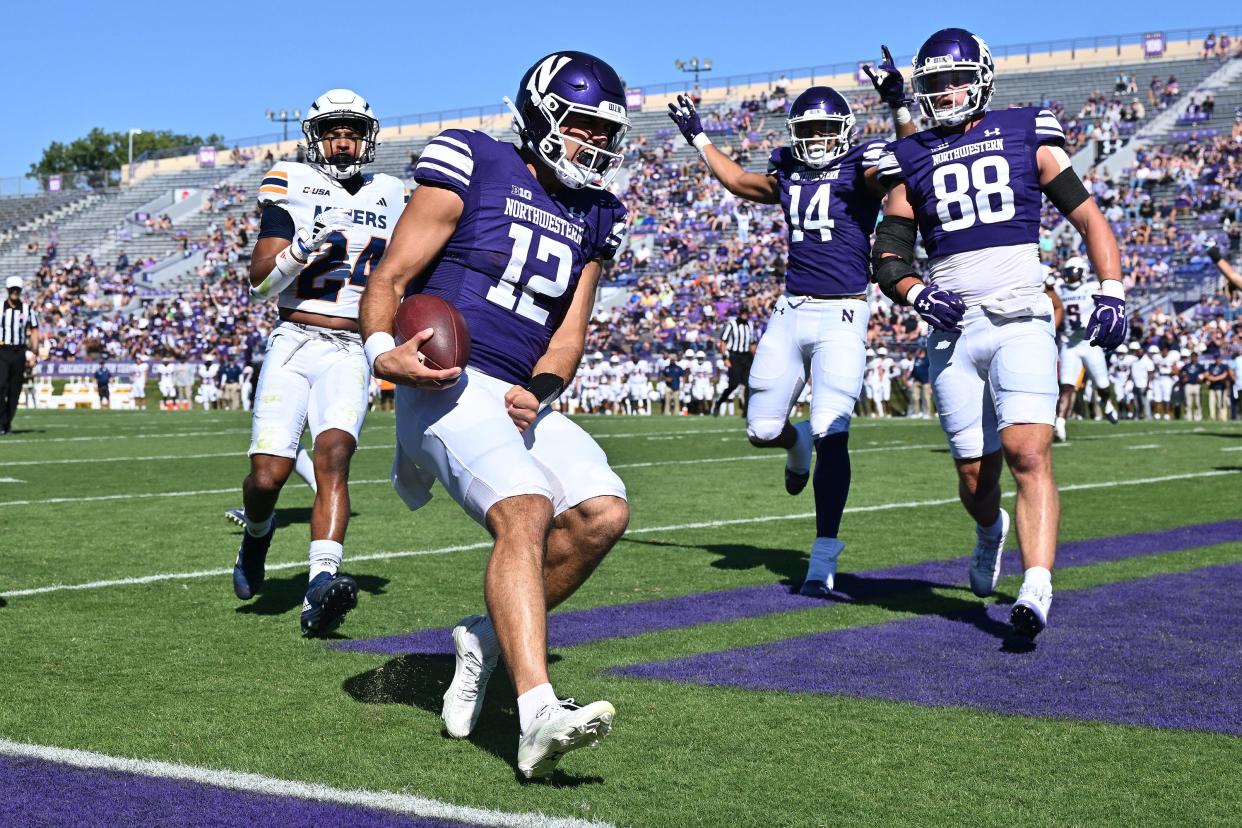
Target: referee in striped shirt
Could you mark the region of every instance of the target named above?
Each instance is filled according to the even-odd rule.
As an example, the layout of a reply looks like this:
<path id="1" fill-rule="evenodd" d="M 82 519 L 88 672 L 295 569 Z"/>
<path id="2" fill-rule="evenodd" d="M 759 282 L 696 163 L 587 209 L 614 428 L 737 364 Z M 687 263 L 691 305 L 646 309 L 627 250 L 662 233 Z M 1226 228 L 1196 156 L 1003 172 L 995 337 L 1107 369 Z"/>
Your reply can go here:
<path id="1" fill-rule="evenodd" d="M 7 298 L 0 308 L 0 435 L 10 433 L 13 418 L 17 409 L 25 374 L 27 349 L 37 353 L 37 319 L 31 306 L 21 300 L 22 280 L 20 276 L 10 276 L 6 281 Z"/>
<path id="2" fill-rule="evenodd" d="M 722 405 L 738 387 L 747 385 L 755 347 L 754 329 L 749 321 L 746 307 L 740 307 L 736 317 L 724 325 L 720 335 L 720 350 L 728 362 L 728 385 L 714 404 L 713 415 L 718 416 Z M 742 412 L 745 413 L 745 399 L 743 397 Z"/>

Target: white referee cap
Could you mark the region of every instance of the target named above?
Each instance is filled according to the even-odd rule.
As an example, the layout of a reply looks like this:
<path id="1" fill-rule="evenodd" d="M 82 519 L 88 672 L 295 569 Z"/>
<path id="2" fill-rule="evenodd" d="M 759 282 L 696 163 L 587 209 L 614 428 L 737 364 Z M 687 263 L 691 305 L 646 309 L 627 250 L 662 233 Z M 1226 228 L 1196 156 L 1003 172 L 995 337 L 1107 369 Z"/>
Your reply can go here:
<path id="1" fill-rule="evenodd" d="M 23 279 L 19 276 L 10 276 L 6 278 L 5 286 L 6 290 L 16 288 L 20 289 L 23 288 Z"/>

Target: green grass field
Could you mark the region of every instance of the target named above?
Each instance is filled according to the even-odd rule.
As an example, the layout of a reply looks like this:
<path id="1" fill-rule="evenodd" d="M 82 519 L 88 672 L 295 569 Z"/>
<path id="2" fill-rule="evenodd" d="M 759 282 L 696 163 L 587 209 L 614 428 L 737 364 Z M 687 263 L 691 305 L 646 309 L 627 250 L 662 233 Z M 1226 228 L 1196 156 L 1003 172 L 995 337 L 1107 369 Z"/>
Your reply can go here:
<path id="1" fill-rule="evenodd" d="M 1217 712 L 1234 726 L 1210 730 L 1034 715 L 832 693 L 750 689 L 615 675 L 617 668 L 902 621 L 930 625 L 982 603 L 959 585 L 895 588 L 876 601 L 809 602 L 802 608 L 617 637 L 605 629 L 592 643 L 553 649 L 552 679 L 561 696 L 610 700 L 618 710 L 614 733 L 596 750 L 570 754 L 552 784 L 521 784 L 515 778 L 516 727 L 512 689 L 498 672 L 476 735 L 462 743 L 441 736 L 438 704 L 453 669 L 448 656 L 350 653 L 299 636 L 298 615 L 306 578 L 302 566 L 274 570 L 260 599 L 245 605 L 233 598 L 229 575 L 241 532 L 221 515 L 239 502 L 250 424 L 242 413 L 82 412 L 19 412 L 16 432 L 0 442 L 0 479 L 0 508 L 0 626 L 4 639 L 0 738 L 24 744 L 61 747 L 373 791 L 391 791 L 510 813 L 533 812 L 637 826 L 732 825 L 1237 825 L 1242 816 L 1242 710 L 1236 709 L 1239 675 L 1225 676 Z M 631 531 L 563 612 L 801 580 L 813 531 L 811 491 L 792 499 L 781 488 L 783 454 L 750 449 L 738 418 L 584 418 L 627 483 L 632 503 Z M 1242 425 L 1176 423 L 1071 424 L 1071 443 L 1055 448 L 1065 543 L 1239 519 Z M 363 588 L 359 606 L 339 629 L 341 639 L 362 639 L 448 625 L 480 607 L 486 535 L 441 492 L 421 512 L 408 513 L 387 483 L 393 439 L 392 414 L 373 413 L 353 466 L 353 507 L 344 568 Z M 973 544 L 972 524 L 954 501 L 955 476 L 936 423 L 862 420 L 852 432 L 853 478 L 841 570 L 859 572 L 962 557 Z M 1055 579 L 1059 602 L 1075 592 L 1242 562 L 1242 542 L 1234 541 L 1068 566 Z M 294 477 L 282 497 L 270 564 L 305 562 L 311 493 Z M 1111 627 L 1118 649 L 1162 611 L 1145 604 Z M 1058 634 L 1058 603 L 1035 653 L 1076 648 L 1077 636 Z M 1203 617 L 1231 618 L 1238 610 L 1236 594 L 1202 601 Z M 1083 703 L 1080 688 L 1048 701 L 1070 713 Z M 991 602 L 1011 602 L 1019 580 L 1008 576 Z M 790 660 L 784 681 L 823 667 Z M 1181 704 L 1176 687 L 1153 691 L 1173 711 Z M 1162 651 L 1136 648 L 1125 658 L 1161 662 Z M 1221 667 L 1237 669 L 1236 638 Z M 1001 641 L 983 635 L 979 646 L 998 652 Z M 27 594 L 54 585 L 87 585 Z"/>

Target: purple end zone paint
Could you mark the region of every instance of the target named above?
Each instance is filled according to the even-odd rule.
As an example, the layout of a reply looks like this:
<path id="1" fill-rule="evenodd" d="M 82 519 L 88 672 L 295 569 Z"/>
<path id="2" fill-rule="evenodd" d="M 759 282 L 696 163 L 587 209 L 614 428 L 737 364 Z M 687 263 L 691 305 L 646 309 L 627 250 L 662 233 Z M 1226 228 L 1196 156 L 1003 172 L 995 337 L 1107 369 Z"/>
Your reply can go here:
<path id="1" fill-rule="evenodd" d="M 1013 652 L 1001 647 L 1009 606 L 995 604 L 958 617 L 928 616 L 807 636 L 782 642 L 615 669 L 612 674 L 710 685 L 885 699 L 931 706 L 960 706 L 1016 715 L 1053 717 L 1242 734 L 1242 615 L 1234 611 L 1242 582 L 1242 564 L 1232 564 L 1057 594 L 1052 605 L 1050 624 L 1031 651 Z"/>
<path id="2" fill-rule="evenodd" d="M 94 769 L 86 769 L 35 759 L 0 755 L 0 824 L 7 826 L 35 825 L 112 828 L 129 825 L 157 825 L 167 828 L 249 828 L 256 825 L 344 825 L 359 828 L 460 828 L 461 823 L 397 814 L 370 808 L 240 791 L 191 782 Z"/>
<path id="3" fill-rule="evenodd" d="M 554 613 L 549 618 L 549 640 L 552 647 L 566 647 L 715 622 L 724 622 L 822 606 L 822 600 L 793 594 L 787 586 L 771 583 L 665 599 Z M 1087 565 L 1242 540 L 1242 519 L 1151 532 L 1064 543 L 1058 550 L 1058 567 Z M 858 573 L 841 573 L 837 579 L 838 601 L 869 600 L 922 588 L 966 585 L 967 558 L 955 558 Z M 452 655 L 451 630 L 437 628 L 330 645 L 343 650 L 394 655 L 409 654 Z M 1009 575 L 1020 574 L 1019 556 L 1014 549 L 1004 554 L 1004 570 Z M 973 532 L 961 544 L 973 545 Z"/>

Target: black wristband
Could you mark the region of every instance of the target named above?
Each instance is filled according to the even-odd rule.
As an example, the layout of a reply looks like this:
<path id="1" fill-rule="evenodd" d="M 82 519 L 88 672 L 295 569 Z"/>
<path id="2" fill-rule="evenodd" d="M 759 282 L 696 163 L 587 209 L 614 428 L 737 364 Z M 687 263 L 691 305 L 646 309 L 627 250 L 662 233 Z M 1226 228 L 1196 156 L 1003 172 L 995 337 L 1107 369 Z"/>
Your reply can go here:
<path id="1" fill-rule="evenodd" d="M 560 377 L 551 373 L 542 373 L 532 377 L 524 388 L 532 393 L 539 402 L 541 407 L 549 405 L 559 397 L 565 388 L 565 381 Z"/>
<path id="2" fill-rule="evenodd" d="M 1043 192 L 1063 216 L 1068 217 L 1071 212 L 1091 197 L 1078 175 L 1072 167 L 1067 167 L 1043 188 Z"/>

